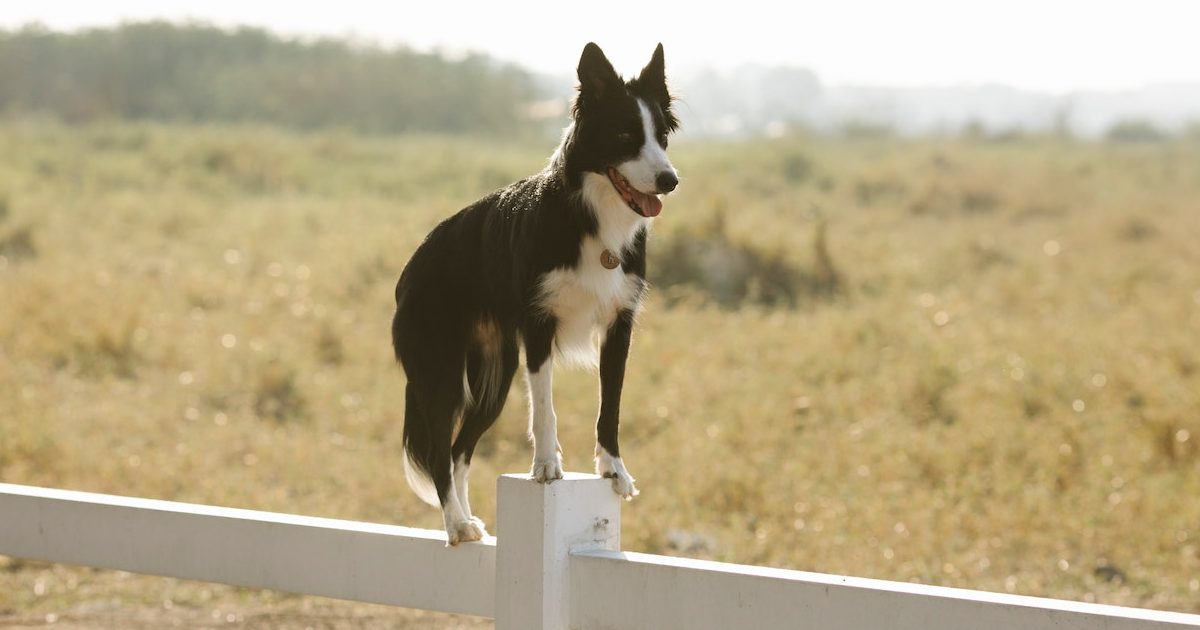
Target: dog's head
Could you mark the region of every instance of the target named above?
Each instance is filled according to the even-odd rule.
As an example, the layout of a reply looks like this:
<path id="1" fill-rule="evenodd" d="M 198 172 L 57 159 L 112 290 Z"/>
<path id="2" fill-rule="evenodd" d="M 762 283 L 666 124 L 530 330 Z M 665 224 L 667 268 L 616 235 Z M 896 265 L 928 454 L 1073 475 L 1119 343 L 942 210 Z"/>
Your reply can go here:
<path id="1" fill-rule="evenodd" d="M 667 156 L 668 135 L 678 127 L 665 77 L 663 47 L 658 44 L 649 63 L 636 78 L 623 82 L 600 48 L 593 42 L 585 46 L 578 67 L 579 93 L 573 108 L 573 152 L 577 167 L 582 171 L 605 174 L 631 210 L 645 217 L 655 217 L 663 207 L 658 195 L 671 192 L 678 184 L 678 175 Z"/>

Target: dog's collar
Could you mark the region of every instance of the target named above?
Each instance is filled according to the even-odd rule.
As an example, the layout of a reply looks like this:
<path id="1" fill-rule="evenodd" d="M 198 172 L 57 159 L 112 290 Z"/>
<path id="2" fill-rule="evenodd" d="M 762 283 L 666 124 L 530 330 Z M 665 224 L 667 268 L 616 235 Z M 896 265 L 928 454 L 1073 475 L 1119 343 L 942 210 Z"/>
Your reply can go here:
<path id="1" fill-rule="evenodd" d="M 620 258 L 608 249 L 604 249 L 600 256 L 600 261 L 603 267 L 610 270 L 615 269 L 621 264 Z"/>

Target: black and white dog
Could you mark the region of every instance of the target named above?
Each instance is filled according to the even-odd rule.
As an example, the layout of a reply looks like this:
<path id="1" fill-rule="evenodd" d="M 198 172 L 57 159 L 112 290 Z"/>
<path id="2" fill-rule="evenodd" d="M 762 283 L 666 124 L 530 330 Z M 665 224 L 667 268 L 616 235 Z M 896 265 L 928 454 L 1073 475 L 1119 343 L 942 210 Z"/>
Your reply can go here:
<path id="1" fill-rule="evenodd" d="M 476 443 L 501 412 L 518 365 L 519 343 L 524 345 L 530 406 L 530 433 L 535 447 L 531 476 L 542 483 L 562 478 L 563 466 L 552 400 L 553 361 L 599 365 L 601 397 L 596 432 L 595 466 L 598 473 L 611 479 L 615 492 L 627 499 L 638 493 L 621 459 L 618 444 L 619 405 L 634 317 L 645 289 L 646 242 L 649 223 L 663 208 L 658 195 L 674 190 L 679 180 L 666 152 L 668 134 L 678 127 L 665 79 L 662 44 L 637 78 L 623 82 L 598 46 L 588 43 L 578 65 L 579 93 L 561 143 L 542 172 L 493 192 L 439 224 L 416 250 L 398 281 L 392 331 L 394 350 L 408 377 L 404 429 L 405 469 L 409 484 L 424 501 L 442 508 L 449 545 L 486 536 L 483 523 L 472 515 L 468 501 L 468 471 Z"/>

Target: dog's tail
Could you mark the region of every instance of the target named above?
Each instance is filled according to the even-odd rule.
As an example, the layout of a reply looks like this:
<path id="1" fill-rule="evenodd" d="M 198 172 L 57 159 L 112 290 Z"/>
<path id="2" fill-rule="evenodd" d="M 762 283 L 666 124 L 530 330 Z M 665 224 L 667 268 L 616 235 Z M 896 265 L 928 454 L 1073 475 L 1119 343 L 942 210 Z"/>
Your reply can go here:
<path id="1" fill-rule="evenodd" d="M 479 431 L 474 434 L 476 440 L 500 412 L 507 395 L 503 358 L 495 348 L 476 348 L 468 350 L 462 379 L 463 395 L 461 407 L 452 421 L 465 426 L 460 431 Z M 410 487 L 423 501 L 436 507 L 441 505 L 436 486 L 430 473 L 432 461 L 428 455 L 433 447 L 429 422 L 416 403 L 410 382 L 406 397 L 406 407 L 403 440 L 405 454 L 404 463 L 406 478 Z"/>
<path id="2" fill-rule="evenodd" d="M 450 444 L 445 442 L 447 432 L 456 442 L 464 434 L 471 439 L 465 450 L 472 450 L 475 442 L 487 429 L 502 409 L 516 361 L 515 338 L 506 341 L 494 319 L 481 317 L 473 327 L 470 339 L 462 357 L 462 395 L 458 400 L 442 400 L 438 407 L 446 411 L 454 409 L 448 417 L 430 417 L 419 400 L 418 391 L 411 377 L 406 388 L 406 406 L 403 433 L 404 465 L 407 482 L 417 496 L 430 505 L 437 507 L 441 505 L 439 494 L 432 472 L 443 466 L 451 466 Z M 402 317 L 403 279 L 397 289 L 398 307 L 392 329 L 396 357 L 408 372 L 409 368 L 420 369 L 401 361 L 405 337 Z M 435 423 L 450 423 L 449 428 Z"/>
<path id="3" fill-rule="evenodd" d="M 406 445 L 405 451 L 404 464 L 406 479 L 409 486 L 422 501 L 434 507 L 440 507 L 440 501 L 434 484 L 428 473 L 413 458 Z"/>
<path id="4" fill-rule="evenodd" d="M 441 505 L 436 486 L 432 479 L 427 454 L 431 452 L 431 439 L 427 419 L 419 410 L 410 382 L 406 394 L 406 408 L 403 433 L 404 467 L 407 483 L 417 496 L 424 502 L 436 507 Z"/>
<path id="5" fill-rule="evenodd" d="M 430 473 L 431 468 L 432 440 L 429 419 L 422 411 L 418 403 L 414 384 L 410 380 L 406 385 L 403 431 L 404 470 L 408 485 L 421 500 L 435 507 L 440 507 L 440 502 L 436 486 Z M 396 287 L 397 310 L 392 322 L 392 340 L 397 362 L 403 366 L 402 355 L 403 321 L 401 313 L 405 286 L 404 275 Z"/>
<path id="6" fill-rule="evenodd" d="M 421 412 L 414 398 L 410 384 L 406 396 L 406 408 L 403 433 L 404 463 L 405 475 L 409 486 L 422 501 L 436 507 L 441 505 L 436 486 L 430 473 L 431 463 L 427 454 L 431 452 L 432 442 L 428 420 Z M 463 377 L 463 406 L 455 421 L 471 421 L 471 412 L 477 408 L 494 410 L 493 418 L 503 404 L 506 392 L 502 388 L 502 368 L 498 357 L 473 352 L 469 358 Z"/>

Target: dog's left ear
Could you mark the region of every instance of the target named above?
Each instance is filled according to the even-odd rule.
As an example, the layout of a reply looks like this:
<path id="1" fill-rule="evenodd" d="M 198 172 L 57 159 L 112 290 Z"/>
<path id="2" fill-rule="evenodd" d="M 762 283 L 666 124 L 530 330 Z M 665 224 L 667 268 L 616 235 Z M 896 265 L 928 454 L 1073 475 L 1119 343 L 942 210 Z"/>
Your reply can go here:
<path id="1" fill-rule="evenodd" d="M 659 43 L 656 48 L 649 63 L 643 68 L 636 81 L 645 96 L 657 102 L 662 109 L 669 130 L 674 131 L 678 126 L 678 122 L 674 115 L 672 107 L 672 98 L 668 90 L 665 77 L 665 70 L 663 45 Z"/>

